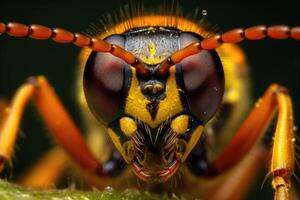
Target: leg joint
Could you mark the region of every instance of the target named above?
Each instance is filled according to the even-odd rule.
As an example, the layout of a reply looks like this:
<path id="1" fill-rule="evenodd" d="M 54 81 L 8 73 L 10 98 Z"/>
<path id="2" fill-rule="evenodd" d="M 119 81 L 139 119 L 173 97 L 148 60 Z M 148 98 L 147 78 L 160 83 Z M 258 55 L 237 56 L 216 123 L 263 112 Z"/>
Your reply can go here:
<path id="1" fill-rule="evenodd" d="M 46 82 L 46 78 L 43 76 L 32 76 L 27 79 L 27 83 L 33 86 L 37 89 L 40 87 L 41 83 Z"/>
<path id="2" fill-rule="evenodd" d="M 287 88 L 281 85 L 274 83 L 270 86 L 270 89 L 272 92 L 273 93 L 276 95 L 284 93 L 285 94 L 289 94 L 289 92 Z"/>
<path id="3" fill-rule="evenodd" d="M 32 85 L 36 88 L 38 88 L 39 84 L 38 85 L 37 77 L 32 76 L 27 79 L 27 83 Z"/>
<path id="4" fill-rule="evenodd" d="M 290 186 L 290 185 L 289 181 L 284 179 L 283 177 L 279 176 L 275 176 L 273 179 L 272 184 L 274 189 L 282 187 L 287 188 L 291 187 Z"/>

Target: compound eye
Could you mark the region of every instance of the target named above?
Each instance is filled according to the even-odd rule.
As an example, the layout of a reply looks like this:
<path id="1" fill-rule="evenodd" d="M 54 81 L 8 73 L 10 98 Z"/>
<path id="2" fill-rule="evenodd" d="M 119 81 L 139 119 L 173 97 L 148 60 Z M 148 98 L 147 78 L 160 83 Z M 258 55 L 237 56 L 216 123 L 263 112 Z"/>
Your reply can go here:
<path id="1" fill-rule="evenodd" d="M 183 75 L 183 80 L 187 96 L 190 111 L 194 115 L 200 120 L 204 122 L 208 121 L 215 113 L 221 103 L 222 98 L 224 91 L 224 74 L 222 64 L 220 58 L 215 50 L 207 51 L 206 50 L 199 53 L 189 57 L 185 58 L 181 63 Z M 192 33 L 182 33 L 180 37 L 180 44 L 182 48 L 194 42 L 198 42 L 204 39 L 199 36 Z"/>
<path id="2" fill-rule="evenodd" d="M 89 57 L 86 64 L 84 74 L 84 91 L 86 99 L 90 109 L 93 113 L 98 119 L 106 124 L 110 123 L 116 116 L 118 112 L 121 100 L 124 78 L 124 69 L 127 64 L 122 60 L 108 53 L 92 52 Z M 124 48 L 125 41 L 123 37 L 119 35 L 114 35 L 104 39 L 111 44 L 115 44 L 119 46 Z"/>

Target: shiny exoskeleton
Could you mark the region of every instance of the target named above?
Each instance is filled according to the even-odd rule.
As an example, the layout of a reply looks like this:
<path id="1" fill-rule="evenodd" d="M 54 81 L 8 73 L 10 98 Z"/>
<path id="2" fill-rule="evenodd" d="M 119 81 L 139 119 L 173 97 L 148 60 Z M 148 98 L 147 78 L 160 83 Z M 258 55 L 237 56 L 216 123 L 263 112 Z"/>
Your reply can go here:
<path id="1" fill-rule="evenodd" d="M 130 52 L 137 57 L 146 69 L 151 73 L 145 77 L 135 73 L 135 69 L 120 59 L 105 53 L 92 52 L 87 61 L 84 74 L 84 88 L 87 101 L 94 114 L 108 126 L 110 135 L 116 146 L 128 163 L 132 163 L 134 170 L 146 180 L 158 180 L 167 178 L 175 172 L 179 162 L 184 162 L 201 136 L 199 130 L 215 113 L 221 102 L 224 90 L 224 73 L 220 58 L 215 50 L 201 52 L 188 58 L 172 67 L 169 74 L 159 77 L 156 72 L 160 68 L 160 64 L 170 55 L 180 49 L 192 43 L 202 41 L 203 37 L 194 33 L 184 32 L 173 28 L 153 27 L 129 30 L 121 35 L 110 35 L 105 41 L 115 44 Z"/>
<path id="2" fill-rule="evenodd" d="M 96 135 L 103 143 L 97 148 L 104 152 L 108 152 L 109 156 L 99 155 L 100 162 L 86 145 L 76 125 L 65 110 L 46 79 L 40 76 L 32 78 L 17 91 L 2 125 L 0 135 L 0 166 L 11 158 L 21 117 L 27 102 L 32 98 L 51 133 L 73 161 L 86 171 L 101 178 L 95 182 L 92 177 L 86 179 L 94 185 L 102 184 L 101 179 L 108 181 L 110 185 L 119 188 L 136 187 L 136 176 L 145 182 L 141 187 L 156 192 L 172 192 L 189 198 L 202 197 L 209 199 L 233 199 L 223 191 L 229 182 L 238 177 L 235 183 L 248 182 L 247 170 L 255 171 L 253 166 L 261 164 L 267 157 L 262 147 L 257 142 L 274 116 L 274 112 L 278 109 L 278 118 L 274 138 L 274 143 L 270 173 L 273 177 L 273 186 L 275 190 L 275 200 L 289 199 L 290 178 L 294 170 L 294 132 L 292 103 L 286 88 L 276 84 L 270 86 L 249 115 L 245 118 L 249 97 L 246 61 L 241 50 L 234 44 L 245 39 L 259 40 L 265 37 L 276 39 L 300 39 L 300 27 L 276 26 L 256 26 L 245 29 L 234 29 L 223 34 L 215 34 L 208 32 L 201 26 L 187 19 L 177 16 L 148 15 L 135 17 L 116 25 L 104 33 L 93 38 L 58 28 L 52 29 L 39 25 L 27 25 L 16 23 L 0 24 L 0 33 L 6 33 L 15 37 L 31 37 L 35 39 L 51 39 L 59 43 L 73 43 L 78 46 L 85 47 L 80 57 L 80 68 L 82 72 L 79 77 L 79 100 L 84 108 L 89 107 L 95 118 L 85 113 L 89 127 L 97 128 L 89 136 Z M 183 175 L 176 187 L 171 183 L 173 177 Z M 233 169 L 243 159 L 246 164 Z M 103 142 L 109 137 L 113 144 Z M 232 183 L 232 190 L 239 186 Z M 231 173 L 225 173 L 232 169 Z"/>

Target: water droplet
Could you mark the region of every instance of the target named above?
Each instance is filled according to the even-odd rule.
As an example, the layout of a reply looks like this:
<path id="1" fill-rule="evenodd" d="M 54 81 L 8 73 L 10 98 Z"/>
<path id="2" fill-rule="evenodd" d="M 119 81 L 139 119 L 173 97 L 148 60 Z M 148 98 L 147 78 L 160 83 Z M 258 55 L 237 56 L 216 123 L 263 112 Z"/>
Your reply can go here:
<path id="1" fill-rule="evenodd" d="M 255 104 L 255 108 L 259 107 L 261 105 L 262 101 L 261 97 L 259 100 L 258 98 L 258 100 Z"/>
<path id="2" fill-rule="evenodd" d="M 293 129 L 293 131 L 297 131 L 298 127 L 296 126 L 294 126 Z"/>
<path id="3" fill-rule="evenodd" d="M 111 194 L 115 191 L 114 190 L 112 187 L 108 186 L 106 188 L 105 186 L 104 192 Z"/>

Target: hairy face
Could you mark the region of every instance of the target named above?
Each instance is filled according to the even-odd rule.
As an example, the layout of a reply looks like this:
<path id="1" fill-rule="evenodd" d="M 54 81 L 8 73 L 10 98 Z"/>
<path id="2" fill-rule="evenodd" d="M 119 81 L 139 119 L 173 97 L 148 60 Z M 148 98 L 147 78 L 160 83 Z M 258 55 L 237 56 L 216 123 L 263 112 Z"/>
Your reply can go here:
<path id="1" fill-rule="evenodd" d="M 128 31 L 121 35 L 115 35 L 108 37 L 105 41 L 121 46 L 135 55 L 152 74 L 148 77 L 143 77 L 136 73 L 135 68 L 128 65 L 123 61 L 109 54 L 92 52 L 87 62 L 84 74 L 84 88 L 87 101 L 92 111 L 99 120 L 107 125 L 109 135 L 126 162 L 130 165 L 137 176 L 146 181 L 165 181 L 175 173 L 179 167 L 187 158 L 201 137 L 205 123 L 214 115 L 221 101 L 224 89 L 224 78 L 222 66 L 216 51 L 203 51 L 198 54 L 186 58 L 181 62 L 171 67 L 168 74 L 162 77 L 156 77 L 155 72 L 163 61 L 172 53 L 194 42 L 199 41 L 203 38 L 193 33 L 183 32 L 176 29 L 170 29 L 159 27 L 151 27 Z"/>

